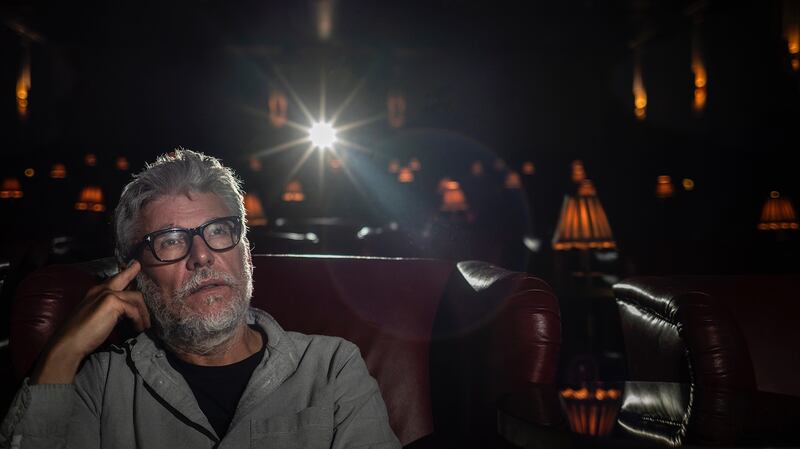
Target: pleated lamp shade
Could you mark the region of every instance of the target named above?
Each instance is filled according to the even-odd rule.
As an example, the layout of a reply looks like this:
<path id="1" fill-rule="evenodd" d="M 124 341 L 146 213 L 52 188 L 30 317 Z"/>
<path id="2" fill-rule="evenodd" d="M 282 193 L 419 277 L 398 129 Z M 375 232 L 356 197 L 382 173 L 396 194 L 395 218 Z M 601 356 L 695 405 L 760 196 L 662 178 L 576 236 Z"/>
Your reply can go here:
<path id="1" fill-rule="evenodd" d="M 758 226 L 758 230 L 776 230 L 789 229 L 798 230 L 798 222 L 796 213 L 791 201 L 787 198 L 782 198 L 779 192 L 773 190 L 763 207 L 761 217 Z"/>
<path id="2" fill-rule="evenodd" d="M 583 180 L 579 188 L 578 195 L 574 197 L 565 195 L 556 231 L 552 242 L 555 250 L 582 249 L 604 249 L 615 248 L 616 246 L 606 214 L 590 180 Z"/>

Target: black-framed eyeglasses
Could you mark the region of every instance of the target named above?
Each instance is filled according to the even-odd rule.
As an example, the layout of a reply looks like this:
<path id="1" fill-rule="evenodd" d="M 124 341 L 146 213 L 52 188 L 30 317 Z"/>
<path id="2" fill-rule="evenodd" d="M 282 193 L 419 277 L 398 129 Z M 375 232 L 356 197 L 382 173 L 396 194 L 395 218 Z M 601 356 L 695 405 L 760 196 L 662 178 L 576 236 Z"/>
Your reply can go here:
<path id="1" fill-rule="evenodd" d="M 213 219 L 193 229 L 179 228 L 172 228 L 156 231 L 145 235 L 143 239 L 134 249 L 134 256 L 140 254 L 144 246 L 148 246 L 153 255 L 158 261 L 166 263 L 176 262 L 187 257 L 191 250 L 195 234 L 199 235 L 211 250 L 219 252 L 225 251 L 234 247 L 240 242 L 243 228 L 241 217 L 234 216 Z"/>

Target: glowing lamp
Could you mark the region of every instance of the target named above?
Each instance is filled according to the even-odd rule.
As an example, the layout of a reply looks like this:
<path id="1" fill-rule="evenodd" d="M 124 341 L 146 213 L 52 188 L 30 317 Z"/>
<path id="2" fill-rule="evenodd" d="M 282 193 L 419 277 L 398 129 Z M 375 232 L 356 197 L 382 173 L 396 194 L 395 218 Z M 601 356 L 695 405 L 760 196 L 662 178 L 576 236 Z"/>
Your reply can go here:
<path id="1" fill-rule="evenodd" d="M 693 42 L 692 61 L 691 68 L 694 74 L 694 93 L 693 110 L 697 113 L 701 112 L 705 107 L 707 99 L 707 74 L 700 50 L 698 47 L 697 38 Z"/>
<path id="2" fill-rule="evenodd" d="M 388 94 L 387 101 L 387 116 L 389 125 L 394 128 L 399 128 L 403 126 L 405 121 L 406 106 L 407 108 L 406 100 L 402 93 L 395 92 Z"/>
<path id="3" fill-rule="evenodd" d="M 414 157 L 412 157 L 409 163 L 408 167 L 413 171 L 419 171 L 421 168 L 421 164 L 418 158 Z"/>
<path id="4" fill-rule="evenodd" d="M 532 161 L 525 161 L 522 166 L 522 173 L 525 175 L 533 175 L 535 171 L 535 167 Z"/>
<path id="5" fill-rule="evenodd" d="M 267 220 L 264 214 L 262 203 L 258 197 L 252 193 L 246 193 L 244 200 L 244 204 L 248 225 L 254 227 L 259 226 L 263 226 L 267 224 Z"/>
<path id="6" fill-rule="evenodd" d="M 796 71 L 800 71 L 800 5 L 795 1 L 784 1 L 782 14 L 783 18 L 783 34 L 786 41 L 792 70 Z"/>
<path id="7" fill-rule="evenodd" d="M 478 177 L 483 175 L 483 164 L 479 161 L 474 161 L 471 166 L 470 170 L 472 175 Z"/>
<path id="8" fill-rule="evenodd" d="M 671 180 L 671 177 L 667 175 L 661 175 L 657 177 L 656 189 L 655 191 L 657 198 L 668 198 L 673 196 L 675 191 L 674 187 Z"/>
<path id="9" fill-rule="evenodd" d="M 577 249 L 581 250 L 596 249 L 610 249 L 616 247 L 608 219 L 591 181 L 587 179 L 583 181 L 579 189 L 579 193 L 577 197 L 566 195 L 563 202 L 557 226 L 552 243 L 554 249 L 559 250 Z"/>
<path id="10" fill-rule="evenodd" d="M 400 183 L 411 183 L 414 179 L 414 175 L 412 170 L 408 167 L 402 167 L 398 173 L 398 178 L 397 178 Z"/>
<path id="11" fill-rule="evenodd" d="M 129 168 L 129 163 L 126 157 L 122 156 L 121 156 L 116 159 L 115 164 L 117 169 L 121 171 L 127 171 Z"/>
<path id="12" fill-rule="evenodd" d="M 757 226 L 759 230 L 798 230 L 798 222 L 796 213 L 792 203 L 788 198 L 781 197 L 779 192 L 772 190 L 762 209 L 761 217 Z"/>
<path id="13" fill-rule="evenodd" d="M 31 74 L 30 53 L 28 45 L 24 46 L 22 63 L 16 86 L 16 98 L 18 114 L 23 121 L 28 117 L 29 95 L 31 87 Z"/>
<path id="14" fill-rule="evenodd" d="M 460 187 L 459 182 L 448 180 L 442 184 L 443 191 L 441 211 L 448 212 L 457 212 L 466 211 L 468 207 L 464 193 Z"/>
<path id="15" fill-rule="evenodd" d="M 285 190 L 282 196 L 283 202 L 300 202 L 304 201 L 305 197 L 302 187 L 301 183 L 295 180 L 289 182 L 286 186 Z"/>
<path id="16" fill-rule="evenodd" d="M 328 123 L 319 122 L 312 125 L 309 131 L 309 139 L 314 147 L 322 149 L 331 149 L 336 141 L 336 132 L 332 125 Z"/>
<path id="17" fill-rule="evenodd" d="M 30 178 L 32 178 L 35 174 L 35 170 L 32 168 L 26 168 L 23 173 L 25 177 Z"/>
<path id="18" fill-rule="evenodd" d="M 398 173 L 400 169 L 400 165 L 398 161 L 396 160 L 392 160 L 389 162 L 388 169 L 389 173 Z"/>
<path id="19" fill-rule="evenodd" d="M 84 162 L 86 166 L 92 167 L 96 166 L 97 162 L 97 158 L 95 154 L 91 153 L 87 153 L 84 158 Z"/>
<path id="20" fill-rule="evenodd" d="M 23 193 L 20 182 L 17 178 L 10 177 L 3 180 L 2 187 L 0 190 L 0 199 L 18 199 L 23 197 Z"/>
<path id="21" fill-rule="evenodd" d="M 580 183 L 586 179 L 586 173 L 583 164 L 581 160 L 574 160 L 571 165 L 572 169 L 571 173 L 571 177 L 572 181 L 576 183 Z"/>
<path id="22" fill-rule="evenodd" d="M 520 189 L 522 185 L 521 181 L 520 176 L 516 171 L 509 171 L 505 179 L 504 184 L 505 189 Z"/>
<path id="23" fill-rule="evenodd" d="M 269 116 L 270 122 L 275 128 L 282 128 L 288 121 L 288 100 L 285 93 L 281 91 L 275 90 L 270 93 L 268 101 Z"/>
<path id="24" fill-rule="evenodd" d="M 97 186 L 85 186 L 80 193 L 78 202 L 75 203 L 75 209 L 80 211 L 99 212 L 103 212 L 105 209 L 103 198 L 103 193 L 101 188 Z"/>
<path id="25" fill-rule="evenodd" d="M 632 90 L 634 98 L 634 114 L 637 120 L 643 121 L 646 117 L 647 99 L 647 95 L 642 78 L 642 74 L 640 62 L 637 60 L 634 66 L 634 73 Z"/>
<path id="26" fill-rule="evenodd" d="M 695 186 L 695 182 L 690 178 L 684 178 L 682 181 L 682 185 L 685 191 L 691 191 L 693 190 Z"/>
<path id="27" fill-rule="evenodd" d="M 596 437 L 609 435 L 615 426 L 621 398 L 620 390 L 614 389 L 592 388 L 583 387 L 579 389 L 566 388 L 559 392 L 559 399 L 569 423 L 570 428 L 574 433 Z"/>
<path id="28" fill-rule="evenodd" d="M 64 164 L 56 163 L 51 167 L 50 174 L 51 179 L 62 179 L 66 178 L 67 174 L 66 168 Z"/>

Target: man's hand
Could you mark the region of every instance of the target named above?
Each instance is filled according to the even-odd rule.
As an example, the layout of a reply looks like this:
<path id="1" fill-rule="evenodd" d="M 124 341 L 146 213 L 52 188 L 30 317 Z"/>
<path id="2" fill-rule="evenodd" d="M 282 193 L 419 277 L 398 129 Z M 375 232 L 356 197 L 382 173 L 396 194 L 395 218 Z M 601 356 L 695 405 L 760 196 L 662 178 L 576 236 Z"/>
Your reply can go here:
<path id="1" fill-rule="evenodd" d="M 90 289 L 85 297 L 67 320 L 51 338 L 30 379 L 30 384 L 72 384 L 81 361 L 101 345 L 108 337 L 120 319 L 129 318 L 138 332 L 150 328 L 150 316 L 140 292 L 124 290 L 134 279 L 141 269 L 139 261 L 134 261 L 130 266 L 101 284 Z"/>

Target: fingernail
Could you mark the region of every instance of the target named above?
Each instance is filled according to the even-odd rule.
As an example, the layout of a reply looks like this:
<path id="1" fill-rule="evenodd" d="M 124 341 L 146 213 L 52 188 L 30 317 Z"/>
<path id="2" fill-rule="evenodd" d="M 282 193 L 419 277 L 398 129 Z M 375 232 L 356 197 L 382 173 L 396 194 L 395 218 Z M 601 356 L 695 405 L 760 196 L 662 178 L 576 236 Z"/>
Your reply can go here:
<path id="1" fill-rule="evenodd" d="M 136 261 L 136 259 L 131 259 L 128 263 L 126 268 L 130 268 Z"/>

